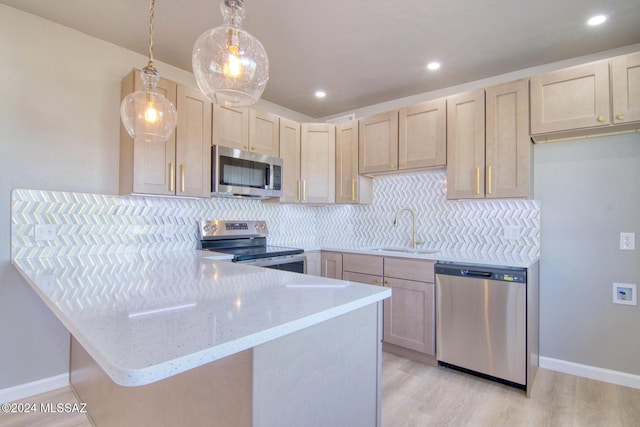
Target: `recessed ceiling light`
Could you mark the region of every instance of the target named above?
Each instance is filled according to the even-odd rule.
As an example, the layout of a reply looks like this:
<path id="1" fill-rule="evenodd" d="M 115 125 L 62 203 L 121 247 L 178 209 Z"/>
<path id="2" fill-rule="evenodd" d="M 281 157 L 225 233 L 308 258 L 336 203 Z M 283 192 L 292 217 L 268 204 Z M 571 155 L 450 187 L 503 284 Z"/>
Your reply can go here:
<path id="1" fill-rule="evenodd" d="M 315 96 L 318 98 L 324 98 L 326 96 L 326 92 L 319 90 L 315 92 Z"/>
<path id="2" fill-rule="evenodd" d="M 608 15 L 604 14 L 600 14 L 602 15 L 597 15 L 590 18 L 587 22 L 587 24 L 591 26 L 595 26 L 599 25 L 603 23 L 608 20 Z"/>
<path id="3" fill-rule="evenodd" d="M 438 62 L 430 62 L 427 66 L 428 69 L 433 71 L 439 69 L 441 66 L 442 65 Z"/>

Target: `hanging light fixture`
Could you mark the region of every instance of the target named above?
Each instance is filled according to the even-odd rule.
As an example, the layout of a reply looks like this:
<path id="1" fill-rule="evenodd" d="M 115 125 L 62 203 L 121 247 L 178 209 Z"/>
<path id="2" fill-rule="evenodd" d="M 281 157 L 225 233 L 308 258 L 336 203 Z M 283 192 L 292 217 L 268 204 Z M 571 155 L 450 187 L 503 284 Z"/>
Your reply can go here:
<path id="1" fill-rule="evenodd" d="M 167 141 L 177 124 L 177 112 L 175 106 L 163 95 L 158 90 L 159 75 L 153 64 L 153 27 L 155 0 L 150 0 L 149 37 L 149 61 L 147 66 L 142 69 L 141 76 L 143 83 L 143 89 L 127 95 L 121 103 L 121 120 L 128 133 L 132 138 L 152 142 Z"/>
<path id="2" fill-rule="evenodd" d="M 248 106 L 254 104 L 261 96 L 266 86 L 269 76 L 269 63 L 266 51 L 261 43 L 253 36 L 240 27 L 245 16 L 244 5 L 244 0 L 224 0 L 220 6 L 224 21 L 223 25 L 204 32 L 197 40 L 194 45 L 192 58 L 193 70 L 198 85 L 205 96 L 211 101 L 217 104 L 232 107 Z"/>

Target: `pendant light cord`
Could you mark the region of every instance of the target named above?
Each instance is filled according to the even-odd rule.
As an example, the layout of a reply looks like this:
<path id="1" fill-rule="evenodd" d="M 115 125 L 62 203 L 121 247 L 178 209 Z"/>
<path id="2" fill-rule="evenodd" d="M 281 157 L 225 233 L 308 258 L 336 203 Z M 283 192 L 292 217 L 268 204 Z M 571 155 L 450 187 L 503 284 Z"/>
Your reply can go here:
<path id="1" fill-rule="evenodd" d="M 153 24 L 154 20 L 155 0 L 150 0 L 149 23 L 149 47 L 148 51 L 149 61 L 147 67 L 149 69 L 155 71 L 155 69 L 153 66 Z"/>

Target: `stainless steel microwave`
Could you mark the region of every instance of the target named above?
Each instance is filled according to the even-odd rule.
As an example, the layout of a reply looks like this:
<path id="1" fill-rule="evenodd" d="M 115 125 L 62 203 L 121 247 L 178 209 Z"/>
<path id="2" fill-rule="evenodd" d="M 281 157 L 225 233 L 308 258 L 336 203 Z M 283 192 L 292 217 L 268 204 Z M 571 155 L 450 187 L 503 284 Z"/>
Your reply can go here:
<path id="1" fill-rule="evenodd" d="M 211 182 L 212 196 L 223 197 L 235 197 L 264 199 L 282 196 L 282 159 L 262 154 L 226 147 L 213 145 L 212 150 L 212 175 Z"/>

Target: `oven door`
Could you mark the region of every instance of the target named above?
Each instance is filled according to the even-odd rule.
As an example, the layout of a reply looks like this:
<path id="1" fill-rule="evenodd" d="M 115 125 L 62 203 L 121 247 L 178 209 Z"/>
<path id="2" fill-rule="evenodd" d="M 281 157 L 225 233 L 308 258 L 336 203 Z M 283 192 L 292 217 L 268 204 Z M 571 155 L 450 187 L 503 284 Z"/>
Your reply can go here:
<path id="1" fill-rule="evenodd" d="M 240 261 L 237 263 L 242 264 L 274 269 L 306 274 L 306 256 L 302 254 L 288 256 L 268 258 L 250 260 Z"/>

